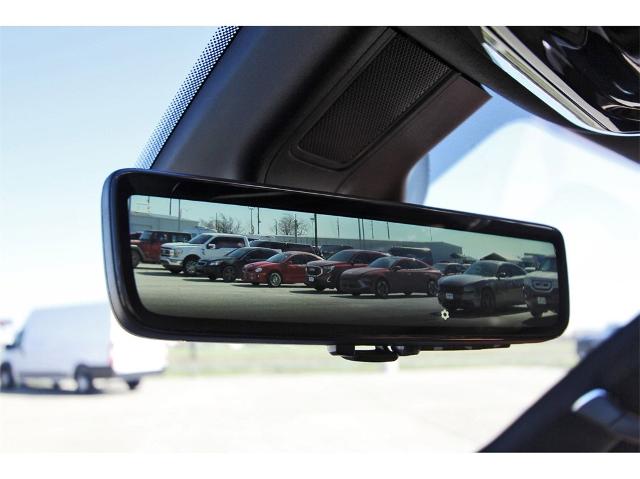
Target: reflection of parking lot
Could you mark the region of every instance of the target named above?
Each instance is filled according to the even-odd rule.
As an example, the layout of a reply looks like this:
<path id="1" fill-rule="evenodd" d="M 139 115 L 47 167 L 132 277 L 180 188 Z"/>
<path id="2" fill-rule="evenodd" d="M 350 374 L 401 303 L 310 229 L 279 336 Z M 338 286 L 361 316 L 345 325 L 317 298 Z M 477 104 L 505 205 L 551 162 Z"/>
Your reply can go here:
<path id="1" fill-rule="evenodd" d="M 477 326 L 479 314 L 459 311 L 446 321 L 441 316 L 442 308 L 435 297 L 429 297 L 425 294 L 414 294 L 410 296 L 396 293 L 383 300 L 371 295 L 354 296 L 337 294 L 334 290 L 317 291 L 302 285 L 285 285 L 278 288 L 271 288 L 265 285 L 255 286 L 242 282 L 226 283 L 219 281 L 211 281 L 207 278 L 172 275 L 161 267 L 154 265 L 144 265 L 135 269 L 135 277 L 141 298 L 146 307 L 152 311 L 175 316 L 210 317 L 216 316 L 231 319 L 298 321 L 309 319 L 326 318 L 329 323 L 358 324 L 392 324 L 401 317 L 403 325 L 430 325 Z M 494 326 L 509 326 L 517 322 L 531 324 L 533 320 L 524 304 L 495 313 L 492 317 L 483 319 L 483 324 Z"/>

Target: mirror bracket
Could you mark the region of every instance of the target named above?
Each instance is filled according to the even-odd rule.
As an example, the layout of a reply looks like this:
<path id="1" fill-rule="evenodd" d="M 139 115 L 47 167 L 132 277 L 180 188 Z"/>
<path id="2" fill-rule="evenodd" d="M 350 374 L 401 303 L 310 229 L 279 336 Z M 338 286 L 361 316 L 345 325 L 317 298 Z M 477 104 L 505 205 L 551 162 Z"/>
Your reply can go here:
<path id="1" fill-rule="evenodd" d="M 341 344 L 328 346 L 329 354 L 333 356 L 339 356 L 347 360 L 359 362 L 392 362 L 403 356 L 410 356 L 419 354 L 422 351 L 452 351 L 509 348 L 511 344 L 461 344 L 457 345 L 449 344 L 444 345 L 440 344 L 434 344 L 415 346 L 398 345 L 390 346 L 377 345 L 372 349 L 357 349 L 357 346 L 352 344 L 347 345 Z"/>
<path id="2" fill-rule="evenodd" d="M 420 347 L 408 346 L 387 346 L 379 345 L 374 347 L 374 349 L 357 349 L 355 345 L 331 345 L 327 347 L 329 352 L 332 356 L 339 356 L 347 360 L 361 362 L 391 362 L 396 360 L 401 356 L 417 355 L 420 351 Z"/>
<path id="3" fill-rule="evenodd" d="M 339 356 L 347 360 L 361 362 L 391 362 L 397 360 L 398 354 L 389 347 L 387 346 L 375 346 L 374 349 L 356 349 L 356 345 L 331 345 L 327 347 L 329 352 L 332 356 Z"/>

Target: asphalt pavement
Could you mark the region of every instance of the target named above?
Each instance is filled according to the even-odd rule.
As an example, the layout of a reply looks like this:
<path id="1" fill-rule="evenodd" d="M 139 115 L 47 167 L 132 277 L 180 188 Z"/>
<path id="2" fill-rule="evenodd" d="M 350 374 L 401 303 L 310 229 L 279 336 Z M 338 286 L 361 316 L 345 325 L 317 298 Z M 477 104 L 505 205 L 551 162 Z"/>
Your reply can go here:
<path id="1" fill-rule="evenodd" d="M 445 368 L 433 370 L 367 373 L 251 375 L 198 377 L 192 378 L 153 377 L 145 379 L 138 390 L 131 392 L 120 382 L 103 383 L 100 393 L 82 396 L 65 389 L 58 391 L 42 388 L 21 388 L 14 392 L 0 393 L 0 452 L 399 452 L 472 451 L 480 448 L 506 427 L 565 373 L 563 368 L 528 367 L 492 367 L 488 368 Z"/>
<path id="2" fill-rule="evenodd" d="M 494 313 L 490 318 L 480 313 L 457 311 L 447 319 L 442 314 L 443 308 L 435 297 L 429 297 L 425 294 L 394 294 L 385 299 L 378 298 L 373 295 L 363 295 L 356 297 L 346 294 L 339 294 L 334 290 L 317 291 L 302 284 L 288 285 L 272 288 L 266 285 L 255 286 L 241 282 L 226 283 L 221 280 L 211 281 L 205 277 L 186 277 L 182 274 L 173 275 L 158 265 L 144 264 L 135 269 L 135 279 L 142 302 L 150 311 L 173 316 L 186 316 L 206 318 L 247 319 L 259 321 L 280 321 L 297 322 L 325 320 L 329 323 L 338 324 L 427 326 L 478 326 L 480 320 L 483 324 L 498 327 L 540 324 L 540 321 L 550 321 L 549 316 L 534 320 L 524 305 L 516 306 Z"/>

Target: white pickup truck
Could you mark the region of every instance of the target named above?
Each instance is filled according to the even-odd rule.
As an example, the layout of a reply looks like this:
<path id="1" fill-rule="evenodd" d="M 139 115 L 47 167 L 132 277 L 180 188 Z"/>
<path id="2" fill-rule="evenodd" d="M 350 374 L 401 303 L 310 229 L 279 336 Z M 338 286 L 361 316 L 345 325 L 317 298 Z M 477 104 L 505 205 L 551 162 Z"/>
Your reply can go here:
<path id="1" fill-rule="evenodd" d="M 248 239 L 245 235 L 217 233 L 201 233 L 188 242 L 174 243 L 166 243 L 161 245 L 160 256 L 160 262 L 162 266 L 173 274 L 177 274 L 184 270 L 184 275 L 191 276 L 196 274 L 196 266 L 199 260 L 204 259 L 216 259 L 221 257 L 233 250 L 242 247 L 248 247 L 249 243 Z"/>

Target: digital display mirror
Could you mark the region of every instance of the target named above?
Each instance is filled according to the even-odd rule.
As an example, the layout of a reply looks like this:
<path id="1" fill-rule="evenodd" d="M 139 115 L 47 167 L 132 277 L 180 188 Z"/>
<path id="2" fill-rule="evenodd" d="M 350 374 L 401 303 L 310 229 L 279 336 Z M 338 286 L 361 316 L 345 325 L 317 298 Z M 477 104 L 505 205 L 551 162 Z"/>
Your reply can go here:
<path id="1" fill-rule="evenodd" d="M 107 256 L 107 271 L 116 257 L 112 271 L 126 287 L 118 287 L 116 310 L 130 310 L 123 323 L 136 331 L 141 328 L 187 337 L 203 335 L 212 340 L 230 340 L 234 337 L 254 341 L 340 343 L 377 344 L 376 337 L 395 343 L 462 341 L 519 342 L 548 339 L 561 333 L 568 319 L 566 267 L 561 236 L 554 228 L 413 206 L 369 201 L 321 194 L 159 174 L 124 171 L 116 175 L 117 182 L 106 183 L 105 198 L 112 219 L 106 229 L 112 248 Z"/>

